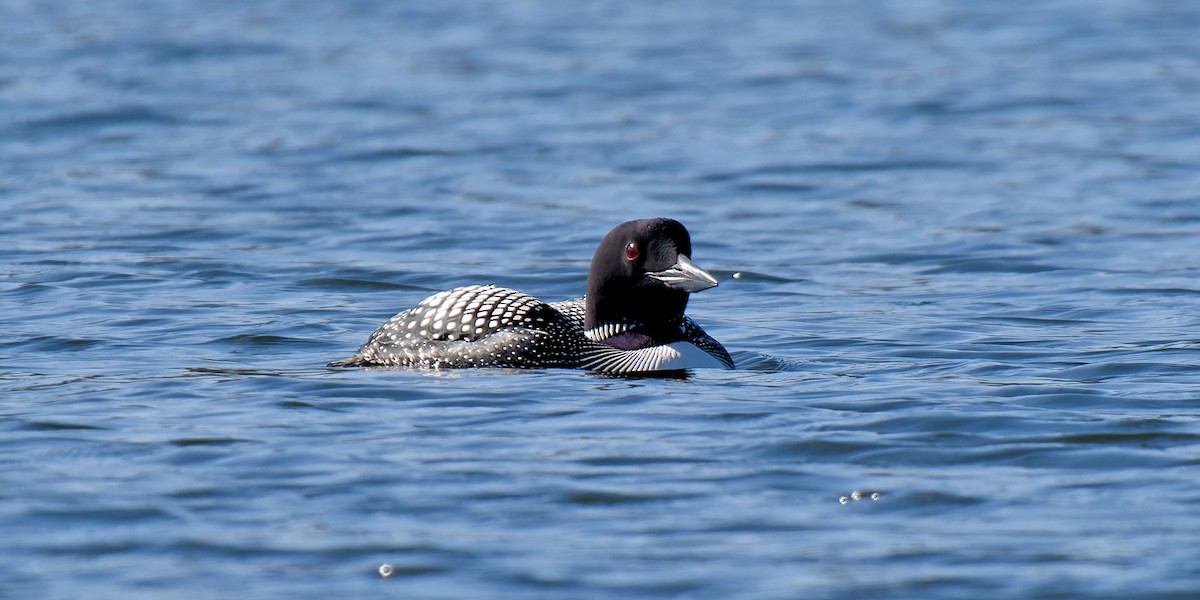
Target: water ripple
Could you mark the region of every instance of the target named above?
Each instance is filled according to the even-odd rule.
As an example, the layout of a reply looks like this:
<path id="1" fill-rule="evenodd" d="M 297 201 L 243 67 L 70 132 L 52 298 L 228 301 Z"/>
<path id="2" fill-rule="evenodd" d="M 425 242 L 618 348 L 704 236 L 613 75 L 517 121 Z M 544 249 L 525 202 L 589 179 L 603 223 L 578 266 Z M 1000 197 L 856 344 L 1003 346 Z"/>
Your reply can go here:
<path id="1" fill-rule="evenodd" d="M 1196 117 L 1200 12 L 1192 4 L 1063 0 L 1047 3 L 700 3 L 380 3 L 96 3 L 6 3 L 0 86 L 0 310 L 8 336 L 0 340 L 0 598 L 189 596 L 495 598 L 1190 597 L 1200 585 L 1195 467 L 1200 460 L 1196 357 L 1200 347 Z M 696 258 L 722 285 L 690 298 L 688 313 L 728 346 L 740 369 L 619 378 L 566 370 L 326 369 L 325 362 L 348 355 L 380 322 L 441 288 L 495 282 L 557 301 L 582 294 L 592 249 L 613 223 L 655 214 L 686 222 Z"/>

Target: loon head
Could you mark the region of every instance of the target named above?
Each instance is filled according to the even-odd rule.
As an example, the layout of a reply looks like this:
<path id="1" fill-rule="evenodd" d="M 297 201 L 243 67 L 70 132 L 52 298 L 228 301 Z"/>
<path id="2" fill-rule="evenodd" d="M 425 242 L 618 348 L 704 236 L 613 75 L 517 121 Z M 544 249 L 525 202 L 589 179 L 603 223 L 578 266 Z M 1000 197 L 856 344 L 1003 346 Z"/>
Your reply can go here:
<path id="1" fill-rule="evenodd" d="M 688 295 L 718 285 L 717 279 L 690 261 L 691 245 L 689 233 L 679 222 L 665 217 L 625 222 L 612 229 L 601 241 L 590 264 L 586 297 L 585 327 L 590 329 L 605 323 L 640 323 L 652 328 L 658 325 L 666 325 L 683 314 L 688 301 Z"/>

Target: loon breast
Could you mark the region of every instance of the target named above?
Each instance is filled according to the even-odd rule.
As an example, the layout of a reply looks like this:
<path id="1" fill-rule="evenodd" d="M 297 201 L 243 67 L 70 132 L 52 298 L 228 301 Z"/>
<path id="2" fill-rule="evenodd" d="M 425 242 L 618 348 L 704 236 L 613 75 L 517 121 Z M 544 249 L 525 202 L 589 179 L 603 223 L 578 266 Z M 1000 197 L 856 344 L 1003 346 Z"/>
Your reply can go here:
<path id="1" fill-rule="evenodd" d="M 583 366 L 592 370 L 609 373 L 640 373 L 704 368 L 727 369 L 733 367 L 690 341 L 679 341 L 671 343 L 647 347 L 634 350 L 618 350 L 614 352 L 599 352 L 594 356 L 584 360 Z"/>

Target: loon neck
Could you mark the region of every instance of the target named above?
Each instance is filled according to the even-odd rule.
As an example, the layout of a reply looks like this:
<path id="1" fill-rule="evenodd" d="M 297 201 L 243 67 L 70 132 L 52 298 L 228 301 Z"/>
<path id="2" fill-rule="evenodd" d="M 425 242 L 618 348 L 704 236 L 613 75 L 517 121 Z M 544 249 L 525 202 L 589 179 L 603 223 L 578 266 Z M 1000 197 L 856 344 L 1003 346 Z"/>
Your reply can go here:
<path id="1" fill-rule="evenodd" d="M 586 294 L 585 329 L 590 330 L 605 324 L 634 324 L 652 329 L 682 320 L 690 294 L 663 286 L 627 281 L 622 279 L 590 280 Z"/>
<path id="2" fill-rule="evenodd" d="M 677 318 L 651 326 L 638 322 L 611 322 L 601 323 L 585 330 L 584 334 L 589 340 L 625 350 L 632 350 L 665 344 L 686 339 L 684 317 L 681 315 Z"/>

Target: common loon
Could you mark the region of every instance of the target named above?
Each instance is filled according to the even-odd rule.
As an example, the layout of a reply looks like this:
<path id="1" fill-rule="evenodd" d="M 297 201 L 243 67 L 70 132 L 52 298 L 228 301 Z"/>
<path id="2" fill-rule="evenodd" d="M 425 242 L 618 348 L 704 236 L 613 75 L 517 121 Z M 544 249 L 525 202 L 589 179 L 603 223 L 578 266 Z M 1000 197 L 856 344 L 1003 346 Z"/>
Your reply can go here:
<path id="1" fill-rule="evenodd" d="M 333 362 L 329 366 L 408 366 L 428 368 L 505 367 L 534 368 L 582 368 L 610 374 L 632 374 L 698 368 L 735 368 L 728 351 L 685 314 L 689 294 L 716 286 L 718 281 L 691 261 L 690 235 L 681 223 L 665 217 L 624 222 L 613 229 L 602 239 L 591 261 L 585 297 L 550 304 L 522 292 L 490 285 L 473 285 L 440 292 L 390 319 L 370 335 L 353 357 Z"/>

